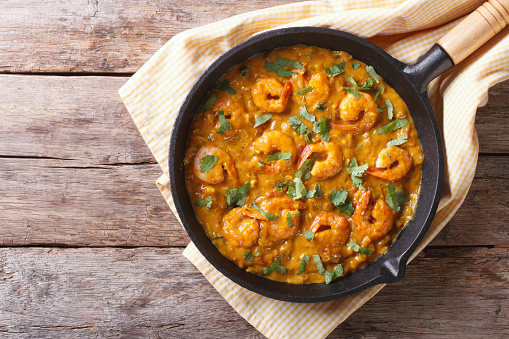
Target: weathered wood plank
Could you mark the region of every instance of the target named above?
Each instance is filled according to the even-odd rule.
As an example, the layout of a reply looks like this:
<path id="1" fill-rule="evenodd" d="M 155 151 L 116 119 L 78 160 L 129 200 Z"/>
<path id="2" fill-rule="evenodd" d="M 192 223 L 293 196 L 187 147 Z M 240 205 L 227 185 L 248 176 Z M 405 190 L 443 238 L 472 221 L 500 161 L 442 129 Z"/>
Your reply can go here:
<path id="1" fill-rule="evenodd" d="M 160 194 L 155 184 L 160 172 L 158 165 L 102 166 L 91 168 L 67 167 L 68 161 L 41 159 L 1 159 L 0 168 L 0 246 L 32 245 L 97 246 L 186 246 L 189 239 Z M 506 219 L 509 214 L 509 174 L 506 169 L 509 165 L 509 157 L 483 156 L 479 162 L 477 173 L 469 194 L 457 214 L 432 244 L 443 246 L 484 245 L 509 245 L 509 224 Z"/>
<path id="2" fill-rule="evenodd" d="M 180 253 L 180 249 L 139 248 L 135 249 L 71 249 L 23 248 L 19 249 L 0 249 L 0 333 L 7 338 L 106 337 L 165 337 L 180 338 L 209 337 L 235 338 L 242 337 L 263 338 L 260 334 L 231 308 L 198 271 Z M 330 338 L 364 337 L 452 337 L 460 335 L 471 337 L 499 337 L 509 332 L 508 252 L 506 248 L 463 248 L 462 250 L 450 249 L 428 249 L 408 267 L 407 274 L 403 281 L 385 288 L 332 333 Z"/>
<path id="3" fill-rule="evenodd" d="M 240 2 L 235 0 L 219 1 L 195 1 L 191 0 L 169 1 L 136 1 L 94 0 L 84 1 L 50 0 L 43 3 L 26 0 L 4 0 L 0 14 L 0 72 L 103 72 L 134 73 L 162 46 L 177 33 L 246 12 L 292 2 L 291 0 L 257 0 Z"/>

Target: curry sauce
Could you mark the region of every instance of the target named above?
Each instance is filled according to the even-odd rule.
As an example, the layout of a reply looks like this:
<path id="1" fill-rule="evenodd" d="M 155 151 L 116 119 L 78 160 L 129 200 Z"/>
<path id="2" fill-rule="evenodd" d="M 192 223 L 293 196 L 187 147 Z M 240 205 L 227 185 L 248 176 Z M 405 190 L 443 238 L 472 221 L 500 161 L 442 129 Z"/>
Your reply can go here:
<path id="1" fill-rule="evenodd" d="M 253 57 L 230 70 L 209 93 L 194 119 L 188 140 L 185 160 L 186 186 L 198 219 L 208 236 L 222 254 L 242 268 L 269 279 L 297 284 L 330 282 L 366 265 L 385 253 L 401 231 L 412 218 L 419 196 L 423 156 L 416 130 L 406 104 L 372 67 L 352 58 L 349 54 L 308 46 L 292 46 Z"/>

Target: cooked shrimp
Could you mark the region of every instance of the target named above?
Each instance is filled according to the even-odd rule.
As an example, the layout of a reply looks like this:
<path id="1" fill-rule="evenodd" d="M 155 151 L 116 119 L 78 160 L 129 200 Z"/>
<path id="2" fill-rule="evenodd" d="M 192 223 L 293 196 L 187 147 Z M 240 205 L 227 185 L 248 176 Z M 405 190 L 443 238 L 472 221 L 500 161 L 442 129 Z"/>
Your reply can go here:
<path id="1" fill-rule="evenodd" d="M 336 130 L 351 131 L 357 134 L 365 132 L 375 125 L 378 115 L 376 110 L 377 106 L 373 99 L 369 94 L 361 92 L 362 97 L 356 100 L 355 96 L 349 93 L 347 95 L 341 102 L 339 110 L 339 115 L 341 119 L 349 122 L 356 121 L 353 123 L 349 123 L 345 124 L 341 123 L 331 123 L 331 127 Z"/>
<path id="2" fill-rule="evenodd" d="M 343 158 L 341 150 L 335 143 L 322 141 L 314 144 L 308 144 L 303 151 L 298 166 L 299 169 L 303 165 L 304 161 L 310 157 L 315 153 L 320 153 L 320 156 L 316 159 L 310 172 L 313 176 L 319 179 L 324 179 L 333 176 L 341 170 L 343 163 Z M 327 156 L 323 161 L 321 158 L 322 156 Z"/>
<path id="3" fill-rule="evenodd" d="M 293 139 L 283 132 L 279 131 L 267 131 L 253 143 L 253 145 L 255 152 L 260 153 L 269 154 L 276 151 L 287 153 L 291 153 L 291 158 L 288 160 L 280 159 L 267 162 L 264 171 L 272 173 L 281 173 L 291 168 L 296 157 L 297 150 Z"/>
<path id="4" fill-rule="evenodd" d="M 350 234 L 350 226 L 345 218 L 336 213 L 332 212 L 323 211 L 316 216 L 309 230 L 315 234 L 314 240 L 324 245 L 339 246 L 346 244 Z"/>
<path id="5" fill-rule="evenodd" d="M 385 180 L 392 182 L 399 180 L 405 176 L 409 171 L 412 165 L 412 159 L 409 153 L 405 150 L 396 146 L 392 146 L 382 150 L 379 154 L 376 163 L 376 168 L 367 170 L 367 173 Z"/>
<path id="6" fill-rule="evenodd" d="M 287 197 L 276 197 L 261 202 L 259 206 L 262 210 L 273 215 L 277 216 L 278 219 L 270 220 L 252 206 L 246 207 L 246 215 L 261 222 L 262 226 L 261 234 L 259 243 L 263 246 L 269 246 L 275 242 L 279 242 L 290 239 L 298 233 L 300 225 L 300 219 L 299 210 L 308 207 L 303 202 L 295 201 Z M 289 213 L 293 223 L 293 227 L 288 224 L 287 217 Z"/>
<path id="7" fill-rule="evenodd" d="M 213 107 L 213 111 L 216 116 L 221 109 L 224 113 L 225 117 L 232 125 L 236 129 L 240 129 L 238 128 L 242 125 L 242 121 L 245 117 L 246 111 L 243 105 L 233 99 L 227 99 L 216 102 Z"/>
<path id="8" fill-rule="evenodd" d="M 224 168 L 233 184 L 236 186 L 238 182 L 236 170 L 233 162 L 229 154 L 217 146 L 202 146 L 197 152 L 194 158 L 193 166 L 195 175 L 201 180 L 207 183 L 214 184 L 222 182 L 225 178 L 223 171 Z M 201 165 L 202 159 L 207 155 L 217 156 L 217 161 L 208 173 L 201 172 Z"/>
<path id="9" fill-rule="evenodd" d="M 258 239 L 260 230 L 259 223 L 256 219 L 251 218 L 247 216 L 245 209 L 241 207 L 237 207 L 226 214 L 223 218 L 223 229 L 225 241 L 232 246 L 239 247 L 251 247 Z"/>
<path id="10" fill-rule="evenodd" d="M 331 89 L 328 76 L 323 73 L 317 73 L 312 76 L 309 85 L 313 87 L 313 90 L 305 95 L 307 108 L 310 110 L 316 110 L 316 106 L 321 102 L 326 102 L 330 95 Z"/>
<path id="11" fill-rule="evenodd" d="M 361 236 L 362 246 L 366 246 L 371 242 L 381 239 L 392 229 L 394 218 L 393 212 L 383 199 L 379 199 L 377 200 L 373 209 L 368 210 L 368 206 L 370 202 L 371 191 L 367 190 L 368 191 L 362 191 L 354 213 L 352 217 L 353 226 L 356 233 L 357 233 Z"/>
<path id="12" fill-rule="evenodd" d="M 286 108 L 288 100 L 292 92 L 292 86 L 291 82 L 287 81 L 284 86 L 277 80 L 273 78 L 268 78 L 264 79 L 261 79 L 256 82 L 252 90 L 252 97 L 256 106 L 265 111 L 275 113 L 282 113 Z"/>
<path id="13" fill-rule="evenodd" d="M 305 70 L 299 69 L 295 69 L 292 71 L 298 73 L 290 77 L 290 80 L 289 80 L 292 85 L 292 90 L 294 95 L 292 96 L 292 100 L 300 102 L 302 100 L 302 96 L 297 96 L 296 93 L 300 90 L 305 89 L 304 78 L 304 76 Z"/>

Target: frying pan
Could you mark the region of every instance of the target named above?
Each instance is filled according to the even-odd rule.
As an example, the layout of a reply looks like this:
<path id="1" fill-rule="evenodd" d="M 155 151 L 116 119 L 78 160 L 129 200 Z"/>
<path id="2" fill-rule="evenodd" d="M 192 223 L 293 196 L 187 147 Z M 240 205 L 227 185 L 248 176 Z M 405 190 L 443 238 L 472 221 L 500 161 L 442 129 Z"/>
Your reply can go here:
<path id="1" fill-rule="evenodd" d="M 294 302 L 319 302 L 328 301 L 351 295 L 377 284 L 398 282 L 403 277 L 408 259 L 421 241 L 433 219 L 440 199 L 444 175 L 444 154 L 442 140 L 437 123 L 426 93 L 427 86 L 431 80 L 448 70 L 465 58 L 509 23 L 509 0 L 491 0 L 471 14 L 438 42 L 413 65 L 405 65 L 371 43 L 351 34 L 336 30 L 313 27 L 299 27 L 273 30 L 259 34 L 232 49 L 217 59 L 199 79 L 191 90 L 184 102 L 175 123 L 171 138 L 169 152 L 169 169 L 173 199 L 181 221 L 194 244 L 209 262 L 224 275 L 236 283 L 252 291 L 271 298 Z M 183 161 L 189 133 L 194 115 L 207 93 L 223 75 L 236 65 L 255 55 L 279 48 L 294 45 L 310 45 L 335 50 L 342 50 L 369 65 L 373 66 L 386 82 L 397 91 L 409 108 L 420 140 L 424 156 L 422 171 L 421 192 L 414 218 L 400 234 L 398 239 L 387 253 L 365 267 L 330 284 L 313 284 L 297 285 L 269 280 L 247 272 L 223 256 L 208 238 L 195 216 L 192 203 L 186 190 Z"/>

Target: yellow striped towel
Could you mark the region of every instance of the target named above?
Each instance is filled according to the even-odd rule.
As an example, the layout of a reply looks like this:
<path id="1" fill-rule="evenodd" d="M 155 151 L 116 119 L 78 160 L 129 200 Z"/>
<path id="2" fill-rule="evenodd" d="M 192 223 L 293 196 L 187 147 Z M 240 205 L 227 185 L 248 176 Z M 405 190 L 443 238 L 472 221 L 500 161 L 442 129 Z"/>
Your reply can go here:
<path id="1" fill-rule="evenodd" d="M 174 120 L 187 93 L 201 74 L 218 56 L 257 33 L 271 29 L 295 26 L 322 26 L 345 31 L 369 39 L 403 62 L 412 63 L 457 23 L 459 18 L 476 9 L 485 0 L 344 0 L 303 2 L 247 13 L 178 34 L 162 47 L 119 91 L 124 102 L 134 121 L 162 169 L 163 174 L 156 183 L 172 210 L 176 213 L 169 187 L 167 160 L 169 140 Z M 474 175 L 478 152 L 478 143 L 474 125 L 476 108 L 486 103 L 489 86 L 509 78 L 509 30 L 506 28 L 461 64 L 429 85 L 428 93 L 441 127 L 446 149 L 446 169 L 445 187 L 436 217 L 424 239 L 411 258 L 412 259 L 435 237 L 451 218 L 464 200 Z M 212 267 L 191 242 L 183 253 L 202 273 L 240 315 L 269 338 L 324 338 L 351 314 L 384 287 L 379 285 L 353 296 L 336 301 L 313 304 L 299 304 L 273 300 L 251 292 L 235 284 Z"/>

